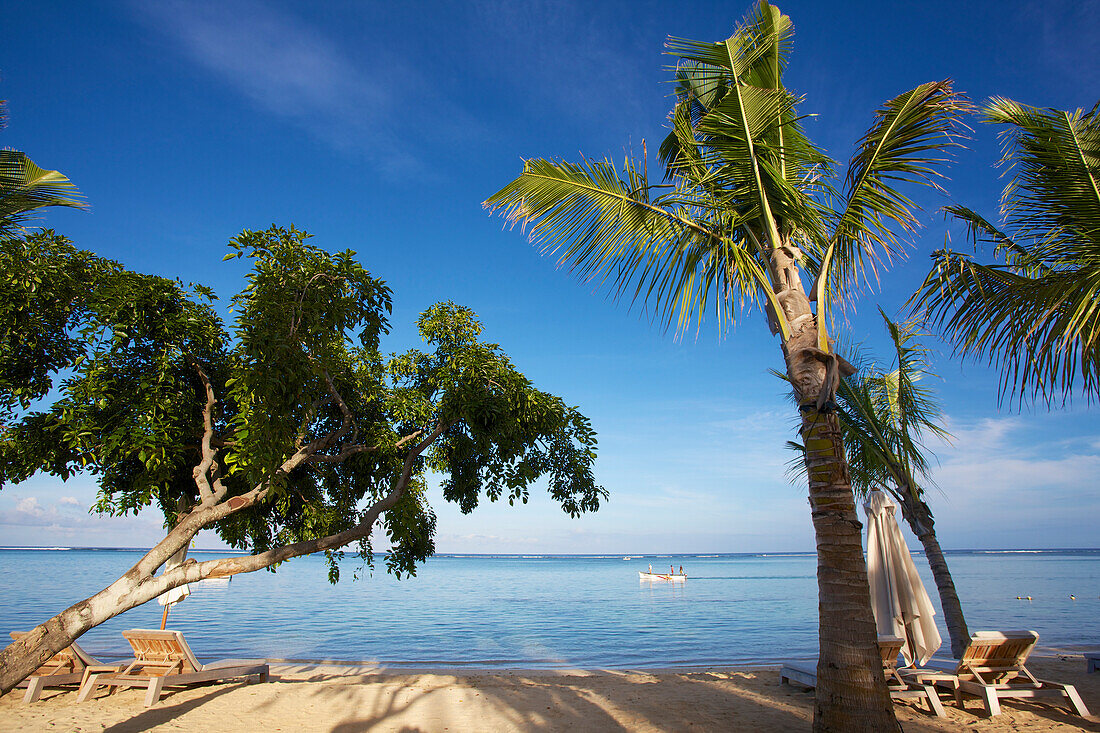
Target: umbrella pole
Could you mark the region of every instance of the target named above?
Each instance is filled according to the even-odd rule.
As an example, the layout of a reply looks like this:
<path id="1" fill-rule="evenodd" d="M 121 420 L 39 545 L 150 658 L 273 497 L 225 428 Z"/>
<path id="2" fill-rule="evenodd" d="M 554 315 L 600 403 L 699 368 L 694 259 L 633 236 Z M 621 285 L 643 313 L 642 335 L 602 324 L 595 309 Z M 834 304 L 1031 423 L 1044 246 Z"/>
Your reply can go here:
<path id="1" fill-rule="evenodd" d="M 166 628 L 166 623 L 170 606 L 170 604 L 165 606 L 163 611 L 160 629 L 163 630 Z"/>

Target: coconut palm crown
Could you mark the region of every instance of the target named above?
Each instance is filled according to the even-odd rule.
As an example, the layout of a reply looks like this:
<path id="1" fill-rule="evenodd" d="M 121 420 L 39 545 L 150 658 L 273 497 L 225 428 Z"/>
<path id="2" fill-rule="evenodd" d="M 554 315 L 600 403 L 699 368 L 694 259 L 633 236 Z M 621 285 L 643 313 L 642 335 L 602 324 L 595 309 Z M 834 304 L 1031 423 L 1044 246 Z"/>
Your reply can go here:
<path id="1" fill-rule="evenodd" d="M 1001 371 L 1001 397 L 1033 398 L 1050 403 L 1060 398 L 1064 402 L 1076 391 L 1090 401 L 1100 397 L 1100 103 L 1087 112 L 1034 108 L 1003 98 L 993 98 L 984 109 L 984 120 L 1002 127 L 1003 155 L 999 165 L 1012 174 L 1001 199 L 999 226 L 964 206 L 948 206 L 947 213 L 965 224 L 974 248 L 992 255 L 992 263 L 980 263 L 971 255 L 944 249 L 934 252 L 931 270 L 914 299 L 916 310 L 923 309 L 930 322 L 939 327 L 961 355 L 988 361 Z"/>
<path id="2" fill-rule="evenodd" d="M 917 208 L 902 186 L 939 186 L 940 169 L 962 131 L 958 119 L 970 108 L 947 81 L 925 83 L 882 104 L 843 173 L 804 133 L 798 108 L 803 99 L 785 87 L 781 78 L 791 51 L 793 27 L 789 17 L 762 1 L 729 39 L 715 43 L 670 38 L 666 47 L 675 60 L 676 101 L 670 116 L 671 130 L 659 148 L 664 180 L 651 183 L 646 161 L 627 158 L 620 170 L 610 161 L 528 159 L 521 175 L 485 202 L 485 206 L 530 229 L 530 237 L 585 280 L 595 280 L 682 329 L 713 311 L 721 327 L 740 311 L 762 307 L 773 333 L 780 336 L 787 373 L 799 405 L 819 554 L 820 654 L 815 725 L 818 729 L 886 730 L 896 726 L 878 659 L 859 530 L 833 399 L 841 376 L 852 371 L 835 353 L 827 332 L 829 310 L 841 301 L 852 300 L 861 284 L 876 281 L 878 268 L 903 252 L 902 242 L 917 226 Z"/>

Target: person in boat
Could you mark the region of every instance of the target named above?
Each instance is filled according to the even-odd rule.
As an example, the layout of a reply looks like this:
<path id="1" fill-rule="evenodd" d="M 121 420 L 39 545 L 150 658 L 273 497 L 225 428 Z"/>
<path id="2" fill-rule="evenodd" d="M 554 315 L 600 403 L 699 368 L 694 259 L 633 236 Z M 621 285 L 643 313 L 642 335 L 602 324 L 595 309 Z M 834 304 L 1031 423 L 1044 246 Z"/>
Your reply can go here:
<path id="1" fill-rule="evenodd" d="M 685 576 L 684 570 L 682 564 L 679 568 L 679 575 L 683 576 L 684 574 Z"/>
<path id="2" fill-rule="evenodd" d="M 652 574 L 652 564 L 650 563 L 648 567 L 648 573 L 651 574 Z"/>
<path id="3" fill-rule="evenodd" d="M 675 573 L 674 566 L 670 564 L 670 571 L 669 575 L 675 575 Z"/>

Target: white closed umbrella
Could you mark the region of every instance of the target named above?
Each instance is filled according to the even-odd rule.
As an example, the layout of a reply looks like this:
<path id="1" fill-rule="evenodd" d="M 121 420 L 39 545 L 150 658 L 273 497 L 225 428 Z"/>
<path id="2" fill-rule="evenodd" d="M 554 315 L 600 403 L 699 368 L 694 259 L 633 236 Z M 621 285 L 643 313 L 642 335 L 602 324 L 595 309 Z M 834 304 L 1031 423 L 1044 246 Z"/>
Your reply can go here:
<path id="1" fill-rule="evenodd" d="M 867 563 L 873 610 L 879 635 L 892 635 L 906 639 L 902 652 L 906 665 L 912 665 L 915 660 L 924 665 L 940 647 L 942 640 L 935 623 L 935 610 L 920 578 L 895 516 L 897 506 L 882 490 L 872 490 L 864 504 L 867 516 Z"/>
<path id="2" fill-rule="evenodd" d="M 169 610 L 172 606 L 181 601 L 191 594 L 188 584 L 184 584 L 163 593 L 158 598 L 158 603 L 164 607 L 160 629 L 165 629 Z M 187 551 L 187 547 L 185 546 L 166 561 L 162 574 L 182 565 L 186 557 Z"/>

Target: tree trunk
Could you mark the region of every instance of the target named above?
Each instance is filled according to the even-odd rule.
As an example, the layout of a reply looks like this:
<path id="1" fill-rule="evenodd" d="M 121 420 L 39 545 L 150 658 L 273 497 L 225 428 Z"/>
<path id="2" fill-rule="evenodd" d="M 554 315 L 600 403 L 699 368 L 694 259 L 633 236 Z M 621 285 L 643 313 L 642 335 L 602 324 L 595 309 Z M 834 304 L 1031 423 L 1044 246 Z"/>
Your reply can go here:
<path id="1" fill-rule="evenodd" d="M 801 415 L 812 513 L 818 558 L 819 612 L 819 655 L 814 715 L 814 731 L 860 731 L 875 732 L 900 730 L 886 684 L 871 603 L 862 542 L 862 526 L 858 519 L 841 438 L 839 423 L 835 413 L 804 409 Z"/>
<path id="2" fill-rule="evenodd" d="M 875 733 L 899 730 L 885 678 L 872 609 L 862 542 L 862 527 L 857 515 L 839 423 L 829 398 L 819 409 L 817 402 L 823 391 L 828 398 L 835 392 L 837 359 L 818 349 L 816 320 L 798 274 L 800 254 L 795 247 L 783 246 L 772 252 L 770 276 L 789 328 L 783 351 L 789 379 L 798 398 L 818 562 L 819 610 L 819 655 L 814 715 L 814 732 Z"/>
<path id="3" fill-rule="evenodd" d="M 922 545 L 937 587 L 945 622 L 950 636 L 952 656 L 959 659 L 969 643 L 970 636 L 953 580 L 934 529 L 934 519 L 926 503 L 920 499 L 906 486 L 901 486 L 892 492 L 900 507 L 902 515 Z"/>
<path id="4" fill-rule="evenodd" d="M 380 514 L 395 505 L 407 486 L 411 472 L 411 460 L 423 448 L 422 444 L 406 461 L 405 469 L 387 495 L 373 504 L 362 516 L 360 523 L 340 533 L 283 546 L 250 556 L 222 558 L 203 562 L 187 561 L 182 565 L 158 576 L 153 575 L 175 551 L 188 544 L 201 528 L 247 505 L 245 501 L 230 507 L 238 497 L 211 507 L 200 507 L 188 515 L 160 542 L 119 579 L 95 595 L 81 601 L 31 630 L 29 634 L 0 651 L 0 695 L 5 694 L 36 670 L 54 654 L 70 645 L 90 629 L 175 587 L 209 578 L 225 577 L 260 570 L 295 557 L 343 547 L 368 535 Z M 429 439 L 433 440 L 443 431 L 441 427 Z"/>
<path id="5" fill-rule="evenodd" d="M 133 567 L 111 585 L 90 597 L 77 603 L 45 622 L 36 626 L 27 634 L 0 651 L 0 694 L 6 693 L 34 672 L 54 654 L 67 647 L 89 630 L 123 612 L 146 602 L 168 589 L 182 585 L 185 581 L 171 583 L 163 576 L 155 582 L 150 582 L 158 565 L 146 570 L 152 556 L 162 554 L 163 548 L 179 537 L 173 532 L 149 552 Z M 191 540 L 187 537 L 184 544 Z"/>
<path id="6" fill-rule="evenodd" d="M 928 532 L 918 533 L 917 523 L 910 523 L 923 546 L 926 557 L 937 586 L 946 625 L 950 636 L 952 656 L 959 660 L 969 643 L 970 635 L 952 577 L 936 535 L 929 522 Z"/>
<path id="7" fill-rule="evenodd" d="M 952 656 L 959 660 L 969 643 L 970 635 L 952 577 L 934 531 L 918 536 L 922 544 L 933 575 L 936 582 L 946 625 L 950 634 Z"/>

